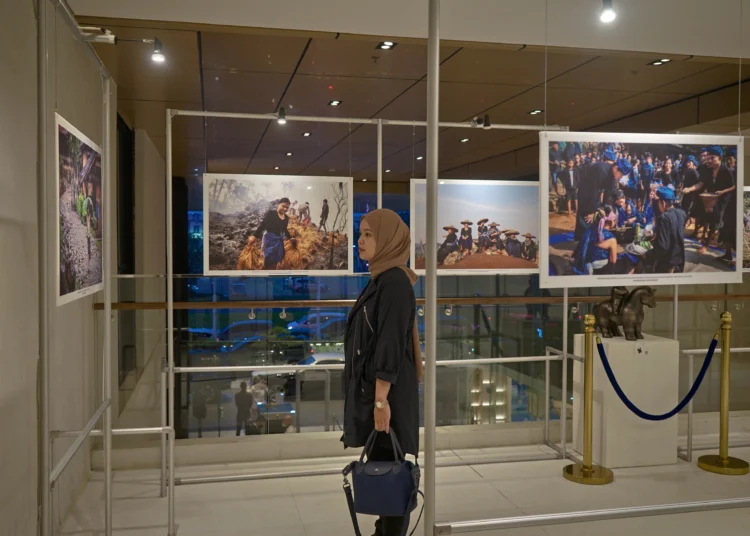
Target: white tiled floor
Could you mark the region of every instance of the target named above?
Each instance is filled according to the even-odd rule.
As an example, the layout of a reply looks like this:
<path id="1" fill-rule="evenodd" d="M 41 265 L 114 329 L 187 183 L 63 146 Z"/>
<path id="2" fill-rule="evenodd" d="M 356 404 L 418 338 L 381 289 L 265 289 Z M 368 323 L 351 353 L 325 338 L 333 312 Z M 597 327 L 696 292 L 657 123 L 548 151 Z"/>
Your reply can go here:
<path id="1" fill-rule="evenodd" d="M 438 521 L 484 519 L 512 516 L 718 499 L 750 497 L 750 476 L 726 477 L 707 473 L 685 462 L 663 467 L 617 470 L 614 484 L 601 487 L 582 486 L 565 481 L 560 474 L 565 461 L 553 460 L 438 468 L 437 495 Z M 177 486 L 176 491 L 176 521 L 178 536 L 254 536 L 264 534 L 276 536 L 324 536 L 353 534 L 341 488 L 342 480 L 339 475 L 245 482 Z M 474 533 L 478 535 L 527 536 L 668 536 L 696 536 L 714 533 L 718 536 L 748 536 L 750 532 L 750 509 L 731 510 Z M 117 472 L 114 477 L 114 525 L 117 536 L 166 536 L 167 502 L 158 497 L 158 484 L 153 471 Z M 103 536 L 103 486 L 101 474 L 95 474 L 63 525 L 61 534 L 72 536 Z M 177 472 L 179 477 L 259 472 L 269 472 L 270 464 L 251 464 L 244 466 L 191 468 Z M 465 458 L 473 454 L 517 456 L 523 452 L 538 453 L 538 448 L 484 450 L 480 453 L 441 451 L 440 459 Z M 350 458 L 304 462 L 306 467 L 342 467 Z M 360 520 L 364 535 L 370 534 L 373 520 L 364 517 Z M 733 455 L 750 460 L 750 449 L 733 449 Z M 286 464 L 281 470 L 290 470 L 294 464 Z M 423 534 L 421 526 L 416 534 Z"/>

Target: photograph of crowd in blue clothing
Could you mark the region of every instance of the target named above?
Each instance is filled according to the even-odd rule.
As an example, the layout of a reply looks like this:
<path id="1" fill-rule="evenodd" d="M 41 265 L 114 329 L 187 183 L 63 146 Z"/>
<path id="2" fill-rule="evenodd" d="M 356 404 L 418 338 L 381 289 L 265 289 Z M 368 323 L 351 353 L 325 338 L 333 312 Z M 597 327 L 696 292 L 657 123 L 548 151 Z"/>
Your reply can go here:
<path id="1" fill-rule="evenodd" d="M 721 136 L 573 133 L 542 133 L 540 146 L 542 226 L 540 270 L 542 287 L 579 287 L 639 284 L 689 284 L 741 282 L 743 218 L 743 143 L 741 137 Z"/>
<path id="2" fill-rule="evenodd" d="M 352 178 L 297 176 L 204 174 L 203 181 L 204 270 L 211 275 L 259 275 L 293 273 L 303 273 L 307 275 L 343 275 L 351 272 L 353 253 L 352 245 L 353 225 Z"/>

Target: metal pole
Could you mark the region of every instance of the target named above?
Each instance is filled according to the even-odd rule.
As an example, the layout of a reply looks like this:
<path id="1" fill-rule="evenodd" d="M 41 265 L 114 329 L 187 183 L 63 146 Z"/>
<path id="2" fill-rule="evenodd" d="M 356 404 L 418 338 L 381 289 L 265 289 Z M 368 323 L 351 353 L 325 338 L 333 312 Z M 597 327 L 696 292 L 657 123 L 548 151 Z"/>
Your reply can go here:
<path id="1" fill-rule="evenodd" d="M 673 292 L 673 339 L 678 341 L 678 328 L 679 322 L 678 318 L 679 310 L 679 287 L 675 284 Z"/>
<path id="2" fill-rule="evenodd" d="M 569 299 L 568 288 L 563 288 L 563 320 L 562 349 L 563 353 L 562 370 L 562 386 L 560 426 L 561 454 L 561 459 L 566 459 L 567 451 L 567 404 L 568 400 L 567 385 L 568 346 L 569 342 L 568 338 L 569 328 Z"/>
<path id="3" fill-rule="evenodd" d="M 37 111 L 38 135 L 37 178 L 38 230 L 39 235 L 38 250 L 39 267 L 38 274 L 39 295 L 38 304 L 39 328 L 38 332 L 39 370 L 41 393 L 40 402 L 41 436 L 40 471 L 39 478 L 41 493 L 41 536 L 52 536 L 51 511 L 51 487 L 49 481 L 51 470 L 51 449 L 49 407 L 49 302 L 48 267 L 50 266 L 48 252 L 48 206 L 47 174 L 48 156 L 47 152 L 48 128 L 48 79 L 47 74 L 48 62 L 47 39 L 47 0 L 38 2 L 37 39 Z"/>
<path id="4" fill-rule="evenodd" d="M 544 442 L 547 443 L 549 442 L 550 406 L 550 361 L 545 361 L 545 391 L 544 402 L 545 406 L 544 413 L 545 418 L 544 431 Z M 549 355 L 549 352 L 546 353 Z"/>
<path id="5" fill-rule="evenodd" d="M 105 210 L 103 220 L 103 260 L 102 265 L 104 293 L 104 329 L 103 352 L 103 386 L 102 397 L 107 404 L 103 419 L 103 434 L 105 497 L 105 536 L 111 536 L 112 532 L 112 413 L 111 403 L 112 381 L 111 375 L 112 349 L 112 234 L 112 214 L 113 184 L 111 170 L 112 163 L 111 114 L 111 81 L 108 74 L 103 74 L 104 80 L 103 132 L 104 146 L 103 156 L 104 178 L 104 189 L 103 193 Z"/>
<path id="6" fill-rule="evenodd" d="M 602 485 L 611 483 L 614 479 L 613 472 L 605 467 L 594 465 L 593 460 L 593 377 L 595 316 L 586 314 L 585 319 L 585 357 L 584 380 L 584 448 L 582 465 L 577 463 L 564 467 L 563 472 L 564 478 L 575 483 L 591 485 Z"/>
<path id="7" fill-rule="evenodd" d="M 72 443 L 51 472 L 49 476 L 49 484 L 53 485 L 89 436 L 96 425 L 110 405 L 108 400 L 102 403 L 83 429 L 75 434 L 76 440 Z"/>
<path id="8" fill-rule="evenodd" d="M 166 109 L 166 185 L 167 205 L 166 209 L 167 257 L 167 312 L 168 334 L 167 340 L 168 354 L 168 423 L 174 429 L 169 441 L 169 481 L 168 485 L 169 491 L 169 519 L 168 536 L 175 536 L 174 525 L 174 475 L 176 470 L 174 452 L 176 436 L 176 424 L 174 412 L 175 398 L 174 349 L 174 289 L 173 280 L 174 276 L 173 259 L 173 215 L 172 142 L 172 121 L 173 113 L 171 109 Z"/>
<path id="9" fill-rule="evenodd" d="M 435 527 L 435 534 L 442 535 L 484 531 L 495 531 L 505 529 L 558 525 L 574 523 L 624 519 L 662 515 L 677 514 L 739 508 L 746 508 L 750 506 L 750 498 L 739 498 L 722 500 L 621 508 L 587 511 L 534 515 L 527 515 L 487 520 L 441 523 Z"/>
<path id="10" fill-rule="evenodd" d="M 167 427 L 167 410 L 166 406 L 167 386 L 167 371 L 166 360 L 162 360 L 162 365 L 160 375 L 160 424 L 162 428 Z M 160 438 L 161 446 L 161 464 L 160 487 L 160 497 L 165 498 L 167 495 L 166 483 L 167 473 L 167 436 L 162 434 Z"/>
<path id="11" fill-rule="evenodd" d="M 692 463 L 693 437 L 693 400 L 692 398 L 688 404 L 687 442 L 687 461 Z M 688 376 L 687 380 L 688 384 L 688 390 L 692 387 L 694 368 L 694 356 L 690 355 L 688 358 Z"/>
<path id="12" fill-rule="evenodd" d="M 701 456 L 698 461 L 698 467 L 706 471 L 724 475 L 746 475 L 750 470 L 750 465 L 746 461 L 729 456 L 729 409 L 730 373 L 732 314 L 725 311 L 721 316 L 722 354 L 721 382 L 720 391 L 720 440 L 719 455 L 709 455 Z"/>
<path id="13" fill-rule="evenodd" d="M 437 210 L 439 159 L 439 95 L 440 43 L 439 29 L 440 25 L 440 0 L 429 0 L 428 26 L 427 103 L 427 122 L 426 214 L 427 234 L 425 296 L 425 323 L 426 355 L 425 378 L 424 415 L 425 456 L 424 481 L 425 506 L 424 532 L 425 536 L 433 535 L 436 518 L 436 369 L 437 293 Z"/>
<path id="14" fill-rule="evenodd" d="M 331 382 L 330 371 L 326 370 L 325 372 L 326 374 L 324 387 L 325 391 L 324 406 L 324 430 L 329 432 L 330 410 L 330 398 Z"/>
<path id="15" fill-rule="evenodd" d="M 301 390 L 302 381 L 301 383 L 301 375 L 305 372 L 303 371 L 297 370 L 295 376 L 295 394 L 296 392 L 295 401 L 295 423 L 296 433 L 301 433 L 300 421 L 301 399 L 302 395 Z"/>
<path id="16" fill-rule="evenodd" d="M 383 181 L 383 123 L 382 119 L 378 119 L 377 126 L 377 208 L 379 209 L 383 208 L 382 203 Z"/>

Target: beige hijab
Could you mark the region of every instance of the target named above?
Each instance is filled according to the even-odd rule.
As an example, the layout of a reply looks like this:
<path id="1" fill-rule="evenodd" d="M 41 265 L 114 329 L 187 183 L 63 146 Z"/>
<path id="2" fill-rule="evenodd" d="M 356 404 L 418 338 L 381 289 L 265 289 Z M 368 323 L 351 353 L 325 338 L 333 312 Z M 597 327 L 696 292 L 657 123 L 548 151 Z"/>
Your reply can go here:
<path id="1" fill-rule="evenodd" d="M 406 264 L 410 255 L 411 241 L 409 228 L 394 211 L 387 209 L 379 209 L 366 214 L 362 219 L 367 221 L 376 239 L 375 254 L 369 262 L 369 267 L 372 277 L 376 278 L 385 271 L 397 267 L 404 271 L 413 286 L 417 282 L 417 276 Z M 423 373 L 423 366 L 416 318 L 415 318 L 412 340 L 417 376 L 420 381 Z"/>

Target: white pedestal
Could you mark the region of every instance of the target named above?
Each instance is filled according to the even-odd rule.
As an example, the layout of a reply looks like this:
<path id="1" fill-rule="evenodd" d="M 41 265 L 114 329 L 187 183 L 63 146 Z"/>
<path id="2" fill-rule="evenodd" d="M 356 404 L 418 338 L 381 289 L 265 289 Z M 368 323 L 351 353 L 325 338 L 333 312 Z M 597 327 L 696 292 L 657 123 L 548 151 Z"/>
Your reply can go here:
<path id="1" fill-rule="evenodd" d="M 677 463 L 678 416 L 664 421 L 650 421 L 639 418 L 622 403 L 609 382 L 595 346 L 594 351 L 593 463 L 610 468 L 639 467 Z M 621 387 L 630 400 L 643 411 L 654 414 L 662 414 L 674 408 L 678 402 L 679 345 L 677 341 L 644 334 L 645 340 L 629 341 L 623 338 L 602 339 L 610 364 Z M 584 363 L 576 361 L 574 365 L 573 388 L 573 428 L 574 450 L 583 453 L 583 389 Z M 574 341 L 574 355 L 584 356 L 584 334 L 577 334 Z"/>

